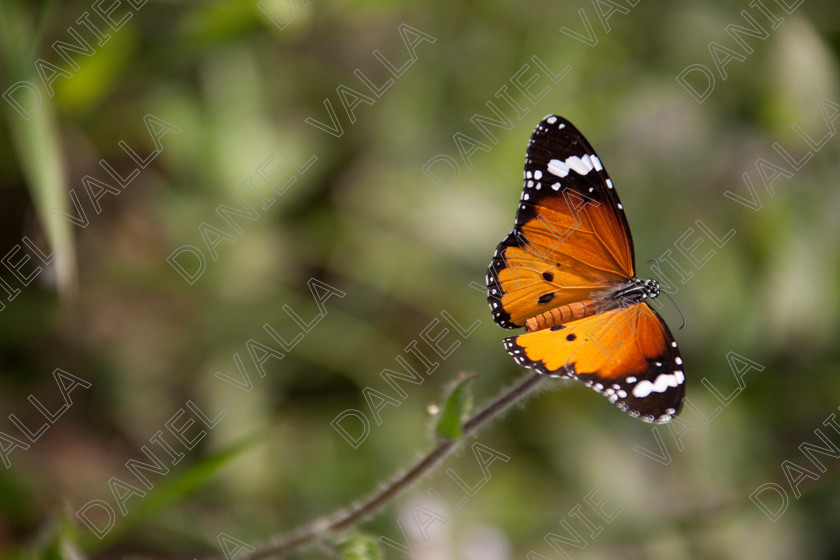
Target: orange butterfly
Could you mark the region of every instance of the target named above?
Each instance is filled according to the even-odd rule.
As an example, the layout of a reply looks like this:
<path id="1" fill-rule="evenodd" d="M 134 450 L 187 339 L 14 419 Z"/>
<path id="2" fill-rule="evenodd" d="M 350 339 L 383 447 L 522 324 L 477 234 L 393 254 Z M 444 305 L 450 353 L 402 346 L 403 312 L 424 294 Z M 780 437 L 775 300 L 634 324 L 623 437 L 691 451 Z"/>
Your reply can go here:
<path id="1" fill-rule="evenodd" d="M 495 321 L 504 328 L 526 327 L 527 333 L 504 339 L 506 348 L 519 365 L 555 377 L 578 379 L 601 394 L 630 415 L 649 422 L 668 422 L 679 412 L 684 394 L 684 375 L 677 345 L 666 324 L 645 300 L 660 294 L 657 281 L 635 278 L 634 251 L 627 219 L 612 183 L 591 145 L 569 121 L 557 116 L 548 116 L 539 123 L 530 140 L 525 163 L 525 183 L 512 232 L 498 245 L 487 273 L 488 298 Z"/>

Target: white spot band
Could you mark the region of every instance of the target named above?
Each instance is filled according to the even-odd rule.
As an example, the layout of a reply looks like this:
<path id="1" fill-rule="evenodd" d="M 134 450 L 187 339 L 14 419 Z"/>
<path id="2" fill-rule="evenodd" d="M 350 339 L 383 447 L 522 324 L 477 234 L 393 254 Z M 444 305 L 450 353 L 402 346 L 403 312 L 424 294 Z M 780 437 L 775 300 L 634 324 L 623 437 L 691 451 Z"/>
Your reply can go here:
<path id="1" fill-rule="evenodd" d="M 553 159 L 548 163 L 547 171 L 558 177 L 566 177 L 570 171 L 574 171 L 580 175 L 585 175 L 589 172 L 594 169 L 593 162 L 590 155 L 584 155 L 582 158 L 577 156 L 571 156 L 564 161 L 557 159 Z M 600 167 L 600 162 L 597 163 Z"/>

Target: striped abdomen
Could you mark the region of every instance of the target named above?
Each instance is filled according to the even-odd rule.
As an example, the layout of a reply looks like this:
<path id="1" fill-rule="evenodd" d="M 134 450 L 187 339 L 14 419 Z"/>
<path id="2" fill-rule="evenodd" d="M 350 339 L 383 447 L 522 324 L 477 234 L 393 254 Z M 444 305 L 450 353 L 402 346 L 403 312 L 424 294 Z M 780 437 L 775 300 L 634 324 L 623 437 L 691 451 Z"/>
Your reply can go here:
<path id="1" fill-rule="evenodd" d="M 537 316 L 526 319 L 525 326 L 528 332 L 546 329 L 590 316 L 596 313 L 596 304 L 592 299 L 579 302 L 575 302 L 559 307 L 553 308 Z"/>

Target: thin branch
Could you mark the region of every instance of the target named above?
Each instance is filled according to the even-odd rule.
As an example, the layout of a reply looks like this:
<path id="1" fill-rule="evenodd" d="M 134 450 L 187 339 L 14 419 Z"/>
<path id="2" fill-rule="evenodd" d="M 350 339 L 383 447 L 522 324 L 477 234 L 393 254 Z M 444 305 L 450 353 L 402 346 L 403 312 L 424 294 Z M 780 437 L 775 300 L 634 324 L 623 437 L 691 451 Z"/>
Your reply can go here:
<path id="1" fill-rule="evenodd" d="M 291 533 L 277 537 L 268 544 L 238 558 L 237 560 L 258 560 L 270 557 L 280 557 L 327 534 L 352 527 L 384 507 L 415 482 L 427 474 L 456 448 L 462 440 L 445 440 L 440 443 L 411 468 L 365 500 L 333 514 L 319 519 Z M 461 426 L 462 432 L 467 437 L 536 388 L 545 376 L 534 373 L 501 394 Z"/>

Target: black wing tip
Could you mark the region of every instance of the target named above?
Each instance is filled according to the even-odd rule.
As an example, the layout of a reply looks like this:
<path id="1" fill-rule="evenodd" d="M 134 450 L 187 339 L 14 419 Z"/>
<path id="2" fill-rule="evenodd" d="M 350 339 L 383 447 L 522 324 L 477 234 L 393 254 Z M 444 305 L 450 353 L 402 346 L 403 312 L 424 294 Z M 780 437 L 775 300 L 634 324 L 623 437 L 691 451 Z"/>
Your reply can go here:
<path id="1" fill-rule="evenodd" d="M 571 121 L 564 117 L 554 114 L 549 114 L 542 118 L 535 128 L 533 135 L 539 134 L 543 132 L 548 132 L 554 130 L 564 129 L 568 132 L 571 132 L 583 138 L 583 135 Z"/>
<path id="2" fill-rule="evenodd" d="M 685 390 L 685 377 L 678 354 L 674 350 L 673 354 L 648 360 L 648 368 L 644 373 L 637 375 L 626 375 L 611 382 L 592 374 L 582 376 L 582 381 L 607 399 L 618 408 L 629 415 L 648 423 L 661 424 L 670 422 L 681 411 Z M 667 363 L 670 357 L 673 364 Z"/>
<path id="3" fill-rule="evenodd" d="M 546 114 L 540 121 L 539 125 L 552 125 L 565 124 L 570 125 L 572 124 L 569 120 L 562 116 L 555 114 Z"/>

